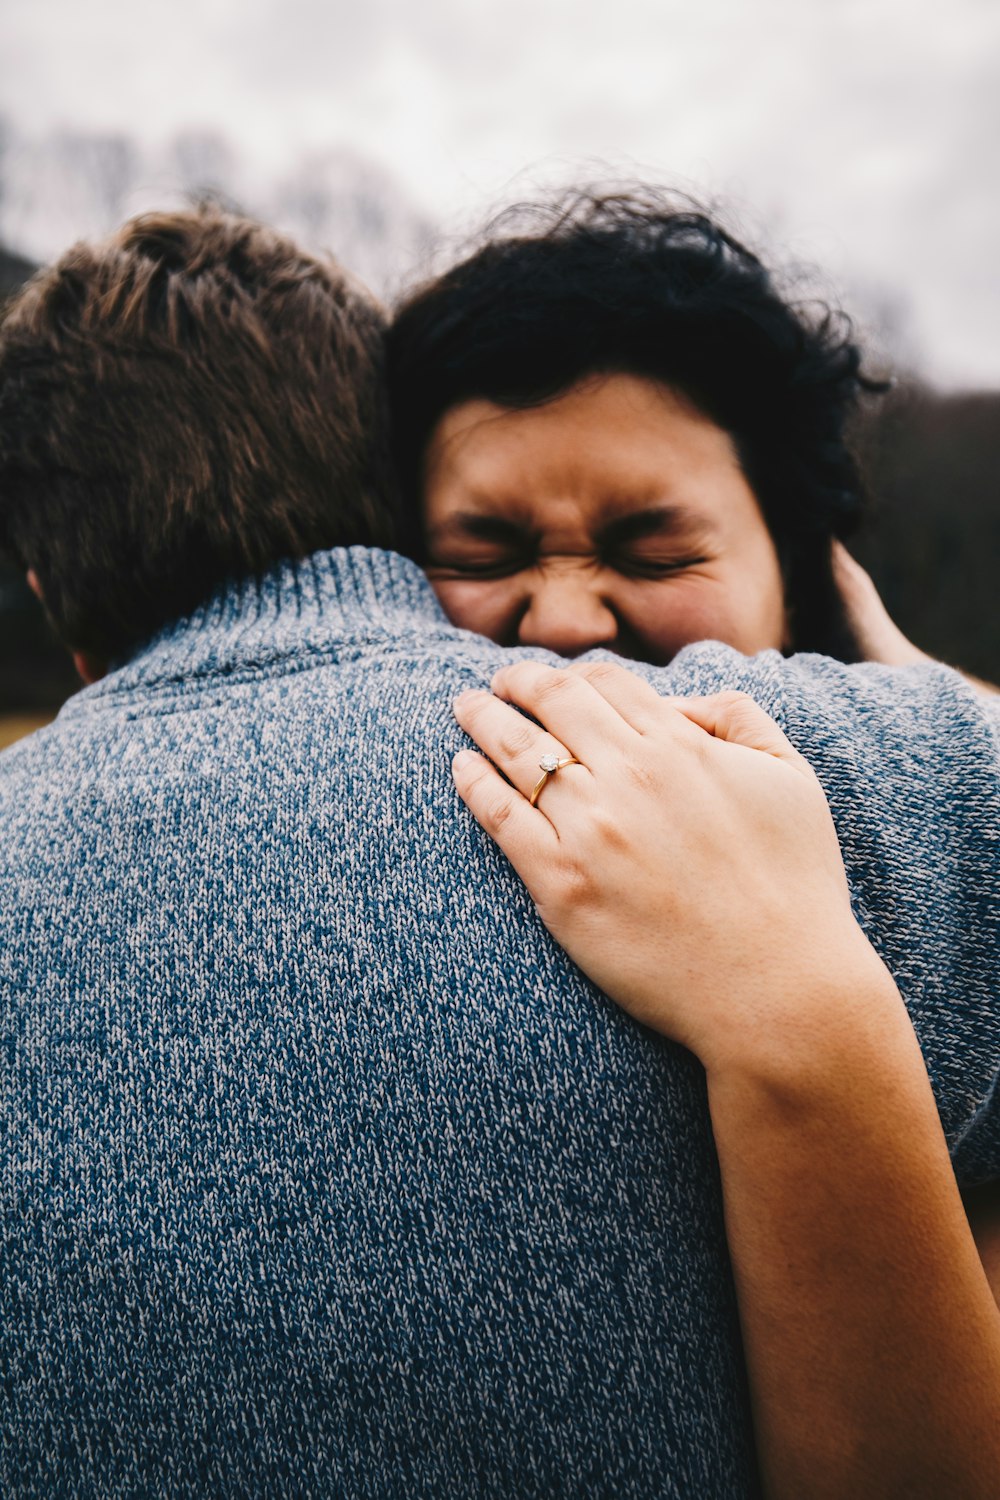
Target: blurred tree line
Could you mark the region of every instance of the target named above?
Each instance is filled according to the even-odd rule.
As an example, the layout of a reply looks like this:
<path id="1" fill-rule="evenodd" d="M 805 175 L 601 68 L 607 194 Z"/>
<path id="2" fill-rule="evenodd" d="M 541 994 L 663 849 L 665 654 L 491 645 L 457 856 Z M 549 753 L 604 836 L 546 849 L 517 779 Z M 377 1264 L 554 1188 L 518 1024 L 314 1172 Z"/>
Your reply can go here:
<path id="1" fill-rule="evenodd" d="M 871 406 L 859 423 L 857 439 L 872 498 L 871 521 L 852 549 L 873 575 L 890 612 L 904 632 L 923 650 L 995 683 L 1000 681 L 1000 609 L 997 596 L 1000 571 L 1000 393 L 942 395 L 916 383 L 903 383 Z M 40 608 L 17 571 L 0 560 L 0 714 L 53 711 L 77 685 L 68 657 L 52 639 Z M 26 260 L 0 250 L 0 305 L 34 269 Z"/>
<path id="2" fill-rule="evenodd" d="M 891 615 L 907 636 L 928 653 L 996 684 L 1000 679 L 1000 392 L 940 394 L 915 383 L 901 383 L 864 416 L 857 439 L 872 503 L 870 521 L 851 549 L 873 575 Z"/>

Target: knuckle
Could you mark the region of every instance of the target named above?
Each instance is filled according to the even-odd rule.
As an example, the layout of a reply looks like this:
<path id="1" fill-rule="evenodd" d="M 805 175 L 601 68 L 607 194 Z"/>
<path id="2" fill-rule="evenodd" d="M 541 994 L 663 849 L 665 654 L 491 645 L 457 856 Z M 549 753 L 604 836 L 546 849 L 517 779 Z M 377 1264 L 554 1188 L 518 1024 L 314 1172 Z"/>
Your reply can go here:
<path id="1" fill-rule="evenodd" d="M 649 794 L 659 797 L 665 792 L 659 768 L 648 761 L 627 755 L 623 760 L 622 773 L 627 784 L 641 793 Z"/>
<path id="2" fill-rule="evenodd" d="M 555 668 L 544 668 L 544 675 L 539 675 L 534 687 L 534 696 L 537 703 L 541 705 L 561 697 L 572 684 L 572 676 L 567 670 Z"/>
<path id="3" fill-rule="evenodd" d="M 488 832 L 495 836 L 500 834 L 510 820 L 513 811 L 511 799 L 493 795 L 489 798 L 484 806 L 482 814 L 482 821 Z"/>
<path id="4" fill-rule="evenodd" d="M 464 723 L 475 723 L 481 720 L 490 700 L 488 694 L 480 689 L 474 689 L 462 694 L 456 705 L 460 721 Z"/>
<path id="5" fill-rule="evenodd" d="M 734 722 L 748 733 L 753 733 L 759 736 L 763 729 L 768 726 L 777 729 L 775 722 L 752 698 L 744 695 L 741 701 L 733 705 L 732 713 Z"/>
<path id="6" fill-rule="evenodd" d="M 630 841 L 623 832 L 619 819 L 611 809 L 599 805 L 591 811 L 590 842 L 599 849 L 602 855 L 624 851 L 628 853 L 631 848 Z M 597 857 L 596 852 L 594 857 L 587 862 L 587 869 L 594 870 Z"/>
<path id="7" fill-rule="evenodd" d="M 537 742 L 539 731 L 524 718 L 519 723 L 506 725 L 500 740 L 501 753 L 505 758 L 514 759 L 528 753 Z"/>
<path id="8" fill-rule="evenodd" d="M 492 681 L 494 691 L 504 695 L 516 698 L 530 689 L 538 673 L 547 670 L 542 664 L 528 660 L 506 664 L 495 674 Z"/>
<path id="9" fill-rule="evenodd" d="M 604 683 L 614 681 L 622 670 L 612 663 L 602 662 L 578 662 L 569 667 L 568 671 L 574 676 L 583 678 L 592 683 Z"/>
<path id="10" fill-rule="evenodd" d="M 490 785 L 495 773 L 491 765 L 478 756 L 475 760 L 465 764 L 459 773 L 462 785 L 468 790 L 473 793 L 481 787 Z"/>
<path id="11" fill-rule="evenodd" d="M 592 904 L 597 896 L 597 887 L 592 867 L 587 862 L 565 856 L 559 860 L 553 873 L 553 884 L 558 893 L 558 901 L 565 909 L 578 909 Z"/>

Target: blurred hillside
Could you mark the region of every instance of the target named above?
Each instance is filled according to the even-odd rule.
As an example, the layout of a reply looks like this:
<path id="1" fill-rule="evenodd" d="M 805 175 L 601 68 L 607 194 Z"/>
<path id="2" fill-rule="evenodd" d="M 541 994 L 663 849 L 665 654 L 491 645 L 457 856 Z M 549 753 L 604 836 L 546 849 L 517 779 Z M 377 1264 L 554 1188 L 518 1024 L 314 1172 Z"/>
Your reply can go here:
<path id="1" fill-rule="evenodd" d="M 857 437 L 873 499 L 871 524 L 853 549 L 873 575 L 893 618 L 918 646 L 941 659 L 997 683 L 1000 674 L 1000 393 L 939 394 L 917 383 L 902 384 L 867 412 Z M 67 658 L 50 637 L 40 608 L 21 578 L 8 564 L 0 563 L 0 715 L 43 712 L 56 708 L 77 684 Z M 0 251 L 0 301 L 24 281 L 32 266 L 24 258 Z M 387 233 L 381 220 L 369 226 L 377 239 Z"/>
<path id="2" fill-rule="evenodd" d="M 0 305 L 27 280 L 36 268 L 30 261 L 5 249 L 0 245 Z"/>

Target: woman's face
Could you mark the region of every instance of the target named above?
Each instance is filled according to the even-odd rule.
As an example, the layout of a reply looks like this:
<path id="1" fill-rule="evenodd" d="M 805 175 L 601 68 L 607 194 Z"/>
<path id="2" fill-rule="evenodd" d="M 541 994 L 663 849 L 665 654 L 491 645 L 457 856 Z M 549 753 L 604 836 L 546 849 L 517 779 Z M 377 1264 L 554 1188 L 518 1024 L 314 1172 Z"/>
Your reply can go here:
<path id="1" fill-rule="evenodd" d="M 782 580 L 776 549 L 728 435 L 681 395 L 655 381 L 622 373 L 587 378 L 544 406 L 520 410 L 472 399 L 447 411 L 431 434 L 425 469 L 425 522 L 429 576 L 451 621 L 507 645 L 538 645 L 570 657 L 600 645 L 632 659 L 666 663 L 688 642 L 716 638 L 748 654 L 788 643 Z"/>

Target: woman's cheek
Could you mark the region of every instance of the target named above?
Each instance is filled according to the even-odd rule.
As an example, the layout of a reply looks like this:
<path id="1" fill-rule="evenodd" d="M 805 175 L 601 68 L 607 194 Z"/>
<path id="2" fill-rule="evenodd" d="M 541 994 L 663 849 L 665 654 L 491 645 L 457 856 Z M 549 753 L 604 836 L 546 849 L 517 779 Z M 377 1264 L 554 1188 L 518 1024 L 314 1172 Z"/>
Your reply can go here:
<path id="1" fill-rule="evenodd" d="M 441 579 L 431 578 L 432 585 L 439 601 L 452 624 L 494 640 L 502 644 L 510 641 L 516 621 L 516 592 L 511 586 L 511 580 Z"/>
<path id="2" fill-rule="evenodd" d="M 685 646 L 702 640 L 713 639 L 739 646 L 740 629 L 732 607 L 733 601 L 714 579 L 707 576 L 679 574 L 650 584 L 632 602 L 632 620 L 634 632 L 649 648 L 642 654 L 649 660 L 667 662 Z"/>

